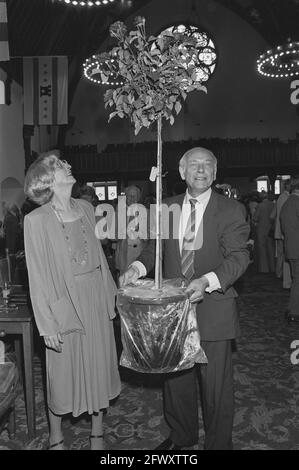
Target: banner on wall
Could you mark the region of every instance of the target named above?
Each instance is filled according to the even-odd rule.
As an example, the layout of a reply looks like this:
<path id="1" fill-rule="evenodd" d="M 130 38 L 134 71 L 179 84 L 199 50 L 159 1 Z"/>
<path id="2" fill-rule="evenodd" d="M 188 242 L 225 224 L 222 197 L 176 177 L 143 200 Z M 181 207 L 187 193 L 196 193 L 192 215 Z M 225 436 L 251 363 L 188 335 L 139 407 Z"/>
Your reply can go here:
<path id="1" fill-rule="evenodd" d="M 8 34 L 7 21 L 7 9 L 6 0 L 0 0 L 0 61 L 7 61 L 10 59 L 9 54 Z"/>
<path id="2" fill-rule="evenodd" d="M 23 58 L 23 82 L 24 104 L 24 124 L 29 125 L 60 125 L 68 123 L 68 58 L 65 56 L 43 56 L 41 57 L 27 57 Z"/>
<path id="3" fill-rule="evenodd" d="M 0 104 L 5 104 L 5 85 L 3 81 L 1 79 L 0 81 Z"/>

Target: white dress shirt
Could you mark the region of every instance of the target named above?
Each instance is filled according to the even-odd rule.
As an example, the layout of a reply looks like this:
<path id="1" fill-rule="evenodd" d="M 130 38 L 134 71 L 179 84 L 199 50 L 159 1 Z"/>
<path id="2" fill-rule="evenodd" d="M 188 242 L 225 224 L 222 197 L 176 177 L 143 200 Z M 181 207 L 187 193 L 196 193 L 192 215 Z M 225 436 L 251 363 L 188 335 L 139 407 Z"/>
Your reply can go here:
<path id="1" fill-rule="evenodd" d="M 191 205 L 189 201 L 191 199 L 195 199 L 199 202 L 195 206 L 196 211 L 195 216 L 195 233 L 197 233 L 203 217 L 206 208 L 211 196 L 212 191 L 210 187 L 209 189 L 195 198 L 190 195 L 187 189 L 183 203 L 182 208 L 179 227 L 179 242 L 180 252 L 181 254 L 184 235 L 189 217 L 191 212 Z M 209 293 L 215 290 L 221 289 L 221 285 L 217 276 L 214 272 L 210 272 L 203 275 L 208 279 L 209 285 L 205 291 Z M 147 272 L 146 267 L 139 261 L 134 261 L 131 265 L 138 269 L 141 277 L 146 276 Z"/>

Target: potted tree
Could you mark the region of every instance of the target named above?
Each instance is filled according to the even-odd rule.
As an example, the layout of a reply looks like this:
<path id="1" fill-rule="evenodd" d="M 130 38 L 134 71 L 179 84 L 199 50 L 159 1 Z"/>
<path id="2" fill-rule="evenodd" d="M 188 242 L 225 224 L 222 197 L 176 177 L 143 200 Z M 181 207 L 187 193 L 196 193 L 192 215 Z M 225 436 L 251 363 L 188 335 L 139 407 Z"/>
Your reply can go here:
<path id="1" fill-rule="evenodd" d="M 206 88 L 202 85 L 197 68 L 197 59 L 205 45 L 199 45 L 197 39 L 185 33 L 184 29 L 179 28 L 162 32 L 159 36 L 146 36 L 145 25 L 145 18 L 139 16 L 135 18 L 135 29 L 128 31 L 126 25 L 119 21 L 110 26 L 110 35 L 117 39 L 117 45 L 108 53 L 102 53 L 97 56 L 102 65 L 101 69 L 102 83 L 109 82 L 109 74 L 118 74 L 120 86 L 107 89 L 104 98 L 105 106 L 112 109 L 109 120 L 116 116 L 120 118 L 128 117 L 134 125 L 136 136 L 142 127 L 148 128 L 152 125 L 157 124 L 157 165 L 154 171 L 156 179 L 156 248 L 155 281 L 145 280 L 139 282 L 137 286 L 120 289 L 118 297 L 118 305 L 122 322 L 122 336 L 124 351 L 121 361 L 123 365 L 144 372 L 168 372 L 189 367 L 196 362 L 202 362 L 206 360 L 200 344 L 196 323 L 195 310 L 184 294 L 182 282 L 162 279 L 162 242 L 161 227 L 162 205 L 162 123 L 168 120 L 172 126 L 188 93 L 195 90 L 206 92 Z"/>

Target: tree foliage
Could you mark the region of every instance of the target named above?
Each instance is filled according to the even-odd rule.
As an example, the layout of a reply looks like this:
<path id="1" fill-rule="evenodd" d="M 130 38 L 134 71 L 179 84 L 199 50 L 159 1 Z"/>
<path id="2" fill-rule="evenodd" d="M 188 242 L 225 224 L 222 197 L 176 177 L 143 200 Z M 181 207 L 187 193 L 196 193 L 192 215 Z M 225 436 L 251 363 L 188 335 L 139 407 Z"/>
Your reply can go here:
<path id="1" fill-rule="evenodd" d="M 135 29 L 128 31 L 124 23 L 119 21 L 110 25 L 110 35 L 116 38 L 118 44 L 109 53 L 105 52 L 96 56 L 101 63 L 102 82 L 109 82 L 109 75 L 117 73 L 121 85 L 116 88 L 108 88 L 104 96 L 105 107 L 113 109 L 109 116 L 109 121 L 116 116 L 121 118 L 129 117 L 135 127 L 135 134 L 137 134 L 143 126 L 147 128 L 161 116 L 173 124 L 176 116 L 181 110 L 183 102 L 186 98 L 188 93 L 194 90 L 206 91 L 205 87 L 197 80 L 195 63 L 198 52 L 196 45 L 196 39 L 179 32 L 164 31 L 157 37 L 151 36 L 147 38 L 145 28 L 145 18 L 138 16 L 134 20 Z"/>

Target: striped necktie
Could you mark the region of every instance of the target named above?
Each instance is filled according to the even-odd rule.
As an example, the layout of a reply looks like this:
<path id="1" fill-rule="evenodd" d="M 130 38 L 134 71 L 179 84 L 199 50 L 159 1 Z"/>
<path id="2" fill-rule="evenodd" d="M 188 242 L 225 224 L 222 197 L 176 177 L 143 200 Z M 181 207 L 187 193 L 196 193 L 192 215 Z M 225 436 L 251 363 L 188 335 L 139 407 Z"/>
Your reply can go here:
<path id="1" fill-rule="evenodd" d="M 190 199 L 191 208 L 191 212 L 188 220 L 183 240 L 182 248 L 181 263 L 182 273 L 186 279 L 190 280 L 194 274 L 194 252 L 195 230 L 195 219 L 196 207 L 197 199 Z"/>

